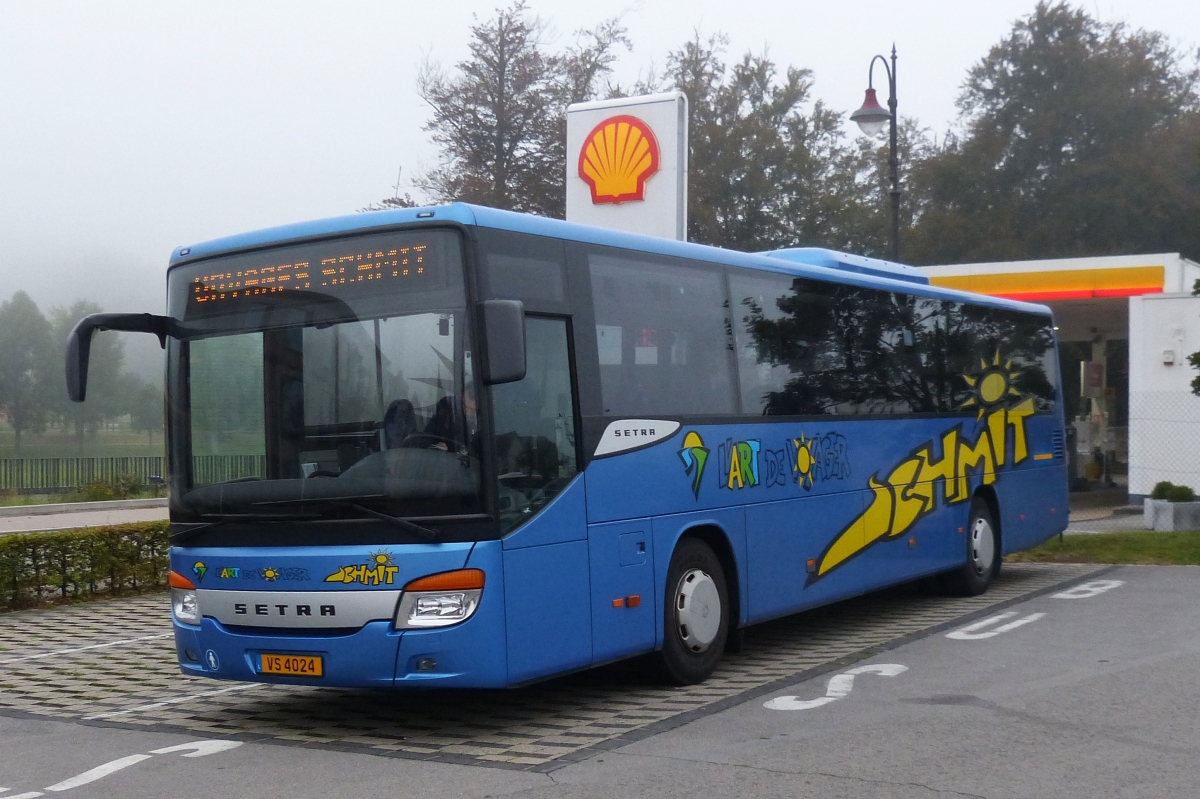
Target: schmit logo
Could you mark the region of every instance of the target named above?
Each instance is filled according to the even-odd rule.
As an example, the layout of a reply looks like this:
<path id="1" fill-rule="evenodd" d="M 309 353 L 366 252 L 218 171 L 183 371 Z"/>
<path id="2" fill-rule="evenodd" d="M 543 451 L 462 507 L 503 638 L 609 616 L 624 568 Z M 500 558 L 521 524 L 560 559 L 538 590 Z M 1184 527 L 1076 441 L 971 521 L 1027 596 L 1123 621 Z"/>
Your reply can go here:
<path id="1" fill-rule="evenodd" d="M 660 156 L 658 142 L 649 126 L 643 120 L 627 115 L 619 115 L 607 119 L 598 124 L 586 138 L 579 156 L 578 175 L 591 187 L 592 204 L 615 203 L 645 200 L 645 181 L 659 170 Z"/>

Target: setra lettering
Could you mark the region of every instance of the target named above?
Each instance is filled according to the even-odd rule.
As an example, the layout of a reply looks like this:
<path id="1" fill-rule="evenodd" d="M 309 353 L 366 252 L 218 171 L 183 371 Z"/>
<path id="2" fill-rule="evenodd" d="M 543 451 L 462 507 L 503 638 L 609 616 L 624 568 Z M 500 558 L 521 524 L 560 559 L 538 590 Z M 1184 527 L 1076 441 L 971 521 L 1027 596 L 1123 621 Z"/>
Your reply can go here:
<path id="1" fill-rule="evenodd" d="M 327 616 L 335 616 L 336 614 L 335 606 L 331 605 L 320 605 L 320 614 L 322 617 Z"/>

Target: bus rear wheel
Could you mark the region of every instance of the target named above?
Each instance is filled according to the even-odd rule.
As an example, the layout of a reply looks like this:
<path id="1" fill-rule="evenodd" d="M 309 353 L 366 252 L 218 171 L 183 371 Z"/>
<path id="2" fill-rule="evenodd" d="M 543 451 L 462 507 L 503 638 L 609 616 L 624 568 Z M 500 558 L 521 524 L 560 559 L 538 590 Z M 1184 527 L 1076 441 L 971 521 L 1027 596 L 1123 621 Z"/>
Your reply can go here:
<path id="1" fill-rule="evenodd" d="M 960 596 L 975 596 L 985 592 L 998 572 L 1001 560 L 999 538 L 989 505 L 982 497 L 976 497 L 972 500 L 969 523 L 967 529 L 967 560 L 961 567 L 945 575 L 943 584 L 948 593 Z"/>
<path id="2" fill-rule="evenodd" d="M 698 539 L 684 538 L 678 544 L 672 556 L 667 576 L 667 588 L 664 606 L 664 643 L 659 655 L 659 665 L 666 680 L 679 685 L 698 684 L 712 674 L 724 651 L 729 631 L 729 602 L 724 572 L 720 562 L 710 547 Z"/>

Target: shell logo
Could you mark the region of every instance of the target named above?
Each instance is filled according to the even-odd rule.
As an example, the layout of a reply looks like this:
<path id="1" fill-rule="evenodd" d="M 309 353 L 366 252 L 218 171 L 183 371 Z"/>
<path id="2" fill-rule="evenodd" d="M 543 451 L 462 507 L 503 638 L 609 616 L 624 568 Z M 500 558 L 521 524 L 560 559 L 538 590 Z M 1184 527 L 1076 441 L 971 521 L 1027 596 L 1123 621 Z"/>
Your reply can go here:
<path id="1" fill-rule="evenodd" d="M 644 200 L 646 180 L 658 171 L 660 159 L 659 146 L 653 132 L 645 122 L 633 116 L 619 115 L 607 119 L 598 124 L 587 137 L 580 153 L 578 172 L 580 178 L 589 185 L 593 204 L 626 202 Z"/>

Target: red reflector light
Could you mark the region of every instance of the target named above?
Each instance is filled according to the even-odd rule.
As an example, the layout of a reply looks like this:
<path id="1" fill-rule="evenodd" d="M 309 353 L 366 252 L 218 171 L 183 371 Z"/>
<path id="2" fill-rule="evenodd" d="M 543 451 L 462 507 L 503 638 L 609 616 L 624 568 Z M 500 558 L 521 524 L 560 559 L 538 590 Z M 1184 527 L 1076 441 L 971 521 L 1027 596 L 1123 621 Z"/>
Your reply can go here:
<path id="1" fill-rule="evenodd" d="M 641 602 L 640 595 L 633 595 L 626 597 L 625 601 L 627 606 L 631 608 L 640 606 Z"/>

